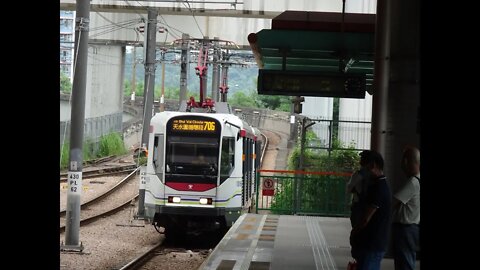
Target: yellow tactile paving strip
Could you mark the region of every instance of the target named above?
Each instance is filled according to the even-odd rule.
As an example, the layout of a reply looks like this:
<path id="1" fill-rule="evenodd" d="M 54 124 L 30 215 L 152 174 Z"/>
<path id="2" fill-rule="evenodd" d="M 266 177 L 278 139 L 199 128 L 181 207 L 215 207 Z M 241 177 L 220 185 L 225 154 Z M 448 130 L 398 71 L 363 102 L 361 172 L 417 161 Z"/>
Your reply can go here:
<path id="1" fill-rule="evenodd" d="M 244 225 L 239 229 L 242 230 L 253 230 L 254 226 L 255 225 L 250 224 L 246 224 Z"/>
<path id="2" fill-rule="evenodd" d="M 266 241 L 274 241 L 275 235 L 262 234 L 259 236 L 259 240 Z"/>
<path id="3" fill-rule="evenodd" d="M 205 268 L 199 268 L 202 269 L 224 270 L 235 269 L 264 270 L 270 269 L 273 247 L 279 223 L 278 216 L 253 214 L 249 214 L 242 219 L 239 224 L 235 224 L 229 232 L 211 255 L 211 261 L 204 264 Z"/>
<path id="4" fill-rule="evenodd" d="M 234 239 L 239 240 L 245 240 L 249 239 L 250 234 L 239 233 Z"/>
<path id="5" fill-rule="evenodd" d="M 276 231 L 277 227 L 278 226 L 266 226 L 264 225 L 262 229 L 262 230 L 271 231 Z"/>

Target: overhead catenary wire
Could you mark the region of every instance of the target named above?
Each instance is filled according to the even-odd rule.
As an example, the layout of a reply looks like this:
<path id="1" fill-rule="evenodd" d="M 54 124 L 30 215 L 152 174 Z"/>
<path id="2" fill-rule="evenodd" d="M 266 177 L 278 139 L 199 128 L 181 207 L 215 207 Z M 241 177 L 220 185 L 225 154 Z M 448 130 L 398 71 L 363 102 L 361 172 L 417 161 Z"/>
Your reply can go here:
<path id="1" fill-rule="evenodd" d="M 190 36 L 194 36 L 192 35 L 184 32 L 176 28 L 169 24 L 168 23 L 166 19 L 160 14 L 158 16 L 162 17 L 163 22 L 159 21 L 156 22 L 164 25 L 171 30 L 178 32 L 178 33 L 174 33 L 175 32 L 169 31 L 168 34 L 169 34 L 175 39 L 180 39 L 181 35 L 177 34 L 179 33 L 181 34 L 189 34 Z M 188 6 L 186 6 L 189 10 L 191 12 L 197 26 L 203 38 L 203 33 L 198 23 L 194 14 L 194 11 L 192 10 L 188 1 L 184 1 L 188 3 Z M 148 6 L 142 5 L 139 1 L 135 1 L 139 6 L 147 8 L 146 7 Z M 142 15 L 135 11 L 142 19 L 144 22 L 145 20 L 146 19 Z M 125 0 L 123 1 L 128 4 L 126 5 L 133 6 L 128 2 L 132 2 L 131 1 Z M 182 2 L 184 5 L 186 4 Z"/>
<path id="2" fill-rule="evenodd" d="M 136 37 L 134 44 L 138 44 L 140 39 L 140 35 L 139 31 L 136 28 L 132 29 L 135 31 Z M 142 23 L 144 23 L 146 21 L 144 16 L 143 15 L 139 13 L 135 10 L 135 13 L 139 16 Z M 130 1 L 125 0 L 123 1 L 129 6 L 133 6 L 128 2 Z M 136 2 L 141 6 L 142 6 L 137 0 Z"/>
<path id="3" fill-rule="evenodd" d="M 98 16 L 102 17 L 106 21 L 111 23 L 111 25 L 104 25 L 95 27 L 90 29 L 90 31 L 94 31 L 105 28 L 110 27 L 113 25 L 114 25 L 120 28 L 128 28 L 123 25 L 127 25 L 133 22 L 140 22 L 143 20 L 136 19 L 132 19 L 120 22 L 115 22 L 106 17 L 99 12 L 95 12 Z"/>
<path id="4" fill-rule="evenodd" d="M 101 31 L 94 34 L 90 35 L 90 37 L 95 37 L 106 34 L 110 33 L 123 29 L 130 29 L 130 27 L 139 23 L 139 22 L 140 21 L 136 20 L 124 24 L 124 25 L 119 26 L 115 25 L 110 25 L 108 28 L 100 29 L 104 31 Z M 96 29 L 92 31 L 98 31 L 98 29 Z M 103 17 L 102 15 L 101 17 Z"/>
<path id="5" fill-rule="evenodd" d="M 170 29 L 172 29 L 176 31 L 182 33 L 180 34 L 184 34 L 184 32 L 168 24 L 165 18 L 161 15 L 159 15 L 164 21 L 164 23 L 160 22 L 157 23 L 159 23 L 166 26 Z M 170 31 L 169 30 L 169 34 L 170 34 L 176 39 L 178 39 L 177 34 L 175 34 Z"/>
<path id="6" fill-rule="evenodd" d="M 202 37 L 204 37 L 203 31 L 201 29 L 196 19 L 194 12 L 191 8 L 190 3 L 189 4 L 188 0 L 185 0 L 185 1 L 188 5 L 188 6 L 184 3 L 183 3 L 185 7 L 187 7 L 190 11 L 192 14 L 192 16 L 200 32 Z"/>
<path id="7" fill-rule="evenodd" d="M 156 22 L 159 23 L 160 23 L 167 26 L 168 28 L 173 29 L 181 33 L 183 33 L 183 32 L 172 26 L 168 24 L 165 18 L 160 14 L 157 16 L 160 16 L 164 21 L 164 23 L 163 23 L 159 21 Z M 139 1 L 134 1 L 137 2 L 140 6 L 144 7 L 146 7 L 139 2 Z M 174 36 L 177 34 L 174 34 L 170 32 L 169 32 L 173 37 L 178 38 Z M 128 2 L 130 1 L 125 0 L 126 3 L 130 5 Z"/>
<path id="8" fill-rule="evenodd" d="M 144 21 L 145 21 L 145 17 L 141 14 L 136 11 L 134 12 Z M 125 0 L 123 1 L 129 6 L 133 6 L 128 2 L 130 1 Z M 137 1 L 136 1 L 140 6 L 144 6 L 142 4 Z"/>
<path id="9" fill-rule="evenodd" d="M 157 16 L 160 16 L 164 22 L 157 21 L 157 23 L 159 23 L 168 27 L 169 29 L 174 30 L 182 34 L 184 34 L 186 33 L 174 27 L 169 24 L 168 23 L 166 19 L 160 14 Z M 174 33 L 171 31 L 169 31 L 169 34 L 176 39 L 179 39 L 181 35 L 176 34 L 178 33 Z M 138 1 L 134 1 L 137 2 L 139 6 L 143 7 L 147 8 Z M 131 2 L 127 0 L 123 0 L 130 6 L 133 6 L 128 2 Z M 137 11 L 136 13 L 140 15 Z M 143 19 L 145 18 L 141 15 Z"/>

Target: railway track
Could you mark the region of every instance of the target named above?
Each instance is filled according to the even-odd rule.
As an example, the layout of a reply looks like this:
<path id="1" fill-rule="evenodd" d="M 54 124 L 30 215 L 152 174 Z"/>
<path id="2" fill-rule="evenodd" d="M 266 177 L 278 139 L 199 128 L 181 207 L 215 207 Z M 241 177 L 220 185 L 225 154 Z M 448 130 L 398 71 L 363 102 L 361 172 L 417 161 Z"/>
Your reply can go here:
<path id="1" fill-rule="evenodd" d="M 87 165 L 94 165 L 103 163 L 112 161 L 117 157 L 113 155 L 111 155 L 109 156 L 103 157 L 95 159 L 85 161 L 84 163 Z"/>
<path id="2" fill-rule="evenodd" d="M 188 244 L 186 239 L 176 242 L 169 242 L 169 240 L 165 240 L 161 241 L 146 251 L 116 269 L 123 270 L 136 270 L 157 269 L 157 266 L 164 264 L 167 260 L 170 264 L 168 269 L 185 269 L 186 265 L 190 269 L 197 269 L 201 264 L 209 255 L 221 239 L 217 233 L 207 233 L 206 234 L 193 236 L 189 237 Z"/>
<path id="3" fill-rule="evenodd" d="M 84 218 L 80 220 L 80 226 L 83 226 L 93 222 L 101 218 L 103 218 L 116 213 L 118 212 L 130 204 L 133 204 L 136 199 L 138 198 L 138 194 L 132 198 L 119 205 L 118 206 L 103 212 Z M 61 225 L 60 228 L 60 233 L 66 232 L 65 231 L 66 225 Z"/>
<path id="4" fill-rule="evenodd" d="M 148 250 L 144 253 L 130 261 L 118 270 L 134 270 L 138 269 L 142 266 L 149 260 L 159 251 L 162 249 L 162 243 L 164 242 L 160 242 L 150 249 Z"/>
<path id="5" fill-rule="evenodd" d="M 263 159 L 265 155 L 265 153 L 269 143 L 268 137 L 262 132 L 261 135 L 264 139 L 264 143 L 260 160 L 260 168 L 262 167 Z"/>
<path id="6" fill-rule="evenodd" d="M 83 165 L 82 174 L 85 178 L 100 176 L 105 176 L 108 172 L 112 172 L 112 175 L 116 171 L 128 170 L 129 166 L 136 167 L 135 162 L 132 158 L 132 152 L 122 155 L 112 155 L 98 158 L 90 160 L 84 161 Z M 68 174 L 68 168 L 61 171 L 60 174 L 61 181 L 65 181 Z"/>
<path id="7" fill-rule="evenodd" d="M 264 129 L 262 129 L 262 134 L 264 137 L 266 142 L 262 151 L 262 156 L 260 162 L 260 169 L 275 169 L 276 165 L 278 151 L 279 149 L 279 145 L 282 139 L 282 135 L 275 131 Z"/>
<path id="8" fill-rule="evenodd" d="M 108 176 L 126 173 L 131 172 L 137 168 L 137 164 L 127 164 L 129 165 L 125 165 L 106 167 L 102 167 L 94 169 L 86 170 L 82 172 L 82 178 L 84 179 L 97 177 Z M 65 172 L 60 174 L 60 182 L 66 182 L 67 180 L 68 173 Z"/>
<path id="9" fill-rule="evenodd" d="M 131 187 L 125 185 L 131 181 L 134 181 L 137 172 L 140 168 L 137 168 L 114 186 L 98 196 L 80 205 L 80 208 L 85 210 L 81 212 L 81 219 L 80 224 L 81 226 L 92 222 L 101 217 L 107 216 L 117 212 L 129 204 L 134 203 L 138 196 L 138 189 L 131 190 Z M 66 215 L 66 209 L 60 211 L 60 222 L 61 220 L 60 232 L 65 231 Z M 122 198 L 115 198 L 115 196 L 125 196 L 124 193 L 133 195 L 127 199 L 125 199 L 113 207 L 107 204 L 120 200 Z"/>
<path id="10" fill-rule="evenodd" d="M 83 209 L 103 199 L 124 185 L 124 184 L 129 182 L 134 177 L 136 173 L 139 169 L 139 167 L 135 169 L 127 176 L 105 192 L 94 198 L 88 201 L 81 204 L 81 209 Z M 64 216 L 66 213 L 66 209 L 60 211 L 60 217 Z"/>

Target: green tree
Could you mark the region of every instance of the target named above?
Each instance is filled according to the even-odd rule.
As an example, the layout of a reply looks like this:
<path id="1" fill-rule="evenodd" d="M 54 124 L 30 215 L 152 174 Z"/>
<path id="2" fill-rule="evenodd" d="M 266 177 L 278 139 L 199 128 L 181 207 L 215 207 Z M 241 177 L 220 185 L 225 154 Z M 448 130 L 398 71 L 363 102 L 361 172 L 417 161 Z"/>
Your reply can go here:
<path id="1" fill-rule="evenodd" d="M 195 91 L 195 92 L 188 90 L 186 94 L 186 98 L 187 100 L 192 96 L 194 97 L 195 101 L 199 102 L 198 101 L 200 100 L 199 95 L 199 93 Z"/>
<path id="2" fill-rule="evenodd" d="M 72 89 L 72 85 L 70 81 L 70 79 L 67 75 L 62 72 L 60 72 L 60 90 L 61 92 L 70 93 Z"/>
<path id="3" fill-rule="evenodd" d="M 301 190 L 299 196 L 301 211 L 304 212 L 332 214 L 336 215 L 341 214 L 347 216 L 349 213 L 345 188 L 345 182 L 349 177 L 334 175 L 305 175 L 300 178 L 299 183 Z M 353 143 L 347 146 L 343 145 L 340 141 L 335 140 L 332 145 L 330 152 L 326 150 L 318 151 L 307 147 L 304 151 L 304 170 L 309 171 L 338 172 L 350 172 L 357 169 L 359 157 Z M 293 181 L 282 181 L 282 189 L 275 193 L 272 205 L 272 213 L 292 213 L 294 193 Z M 300 142 L 292 152 L 288 161 L 288 169 L 292 170 L 303 169 L 299 168 L 300 152 Z M 306 145 L 311 144 L 308 142 L 317 140 L 317 136 L 313 132 L 309 130 L 306 135 Z"/>
<path id="4" fill-rule="evenodd" d="M 165 88 L 165 98 L 172 99 L 178 99 L 180 95 L 180 88 L 179 88 L 167 87 L 169 88 Z"/>
<path id="5" fill-rule="evenodd" d="M 290 112 L 291 110 L 291 103 L 287 102 L 282 102 L 278 108 L 277 109 L 277 110 L 286 112 Z"/>
<path id="6" fill-rule="evenodd" d="M 164 89 L 164 98 L 167 99 L 177 99 L 179 98 L 180 88 L 166 87 Z M 160 99 L 161 95 L 161 85 L 157 85 L 156 84 L 154 94 L 155 92 L 155 98 L 156 98 Z"/>
<path id="7" fill-rule="evenodd" d="M 144 83 L 141 81 L 137 81 L 135 86 L 136 90 L 135 92 L 135 96 L 143 96 L 144 90 Z M 124 80 L 124 96 L 130 96 L 132 92 L 132 88 L 131 81 L 129 80 Z M 155 92 L 153 93 L 157 94 L 156 89 L 154 89 Z"/>
<path id="8" fill-rule="evenodd" d="M 258 97 L 259 102 L 262 106 L 272 110 L 290 111 L 290 106 L 291 102 L 289 96 L 271 95 L 257 95 Z"/>
<path id="9" fill-rule="evenodd" d="M 257 108 L 258 106 L 254 98 L 252 98 L 252 92 L 249 96 L 242 91 L 237 91 L 239 92 L 235 92 L 231 98 L 228 98 L 228 103 L 233 106 L 247 107 L 252 108 Z"/>
<path id="10" fill-rule="evenodd" d="M 350 172 L 358 169 L 359 157 L 358 152 L 355 148 L 354 142 L 346 146 L 337 139 L 334 139 L 332 143 L 332 147 L 329 152 L 327 149 L 319 151 L 314 151 L 308 148 L 304 149 L 304 160 L 303 158 L 304 169 L 310 171 L 325 171 L 346 172 Z M 288 167 L 291 171 L 297 169 L 299 165 L 300 155 L 300 142 L 298 142 L 297 147 L 292 152 L 288 159 Z M 306 141 L 305 145 L 310 145 L 310 142 L 318 140 L 318 139 L 314 132 L 309 129 L 306 134 Z"/>
<path id="11" fill-rule="evenodd" d="M 144 94 L 144 82 L 142 81 L 136 83 L 136 87 L 135 96 L 143 96 Z"/>
<path id="12" fill-rule="evenodd" d="M 340 99 L 338 98 L 334 98 L 333 101 L 333 120 L 332 125 L 333 123 L 332 136 L 333 140 L 335 140 L 338 138 L 339 120 L 339 109 Z"/>

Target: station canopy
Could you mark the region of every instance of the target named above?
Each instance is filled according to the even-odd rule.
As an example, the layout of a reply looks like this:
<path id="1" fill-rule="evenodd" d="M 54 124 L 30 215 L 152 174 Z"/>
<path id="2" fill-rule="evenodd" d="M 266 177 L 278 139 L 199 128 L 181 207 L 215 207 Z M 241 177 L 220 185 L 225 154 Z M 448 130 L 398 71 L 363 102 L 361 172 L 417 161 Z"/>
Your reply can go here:
<path id="1" fill-rule="evenodd" d="M 364 98 L 365 91 L 372 92 L 374 60 L 375 14 L 292 11 L 286 11 L 272 19 L 272 29 L 264 29 L 256 33 L 249 34 L 248 39 L 259 69 L 258 94 L 320 96 L 358 98 Z"/>

